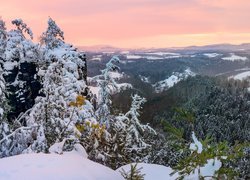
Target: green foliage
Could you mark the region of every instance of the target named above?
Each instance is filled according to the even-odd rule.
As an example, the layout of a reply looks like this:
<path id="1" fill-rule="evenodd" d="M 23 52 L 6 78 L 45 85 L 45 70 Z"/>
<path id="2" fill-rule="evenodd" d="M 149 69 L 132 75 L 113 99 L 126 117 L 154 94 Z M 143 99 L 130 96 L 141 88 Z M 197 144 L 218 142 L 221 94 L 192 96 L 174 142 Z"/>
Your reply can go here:
<path id="1" fill-rule="evenodd" d="M 200 179 L 204 179 L 206 177 L 203 177 L 200 173 L 200 168 L 207 164 L 208 160 L 212 160 L 215 162 L 216 160 L 221 161 L 222 165 L 219 170 L 215 172 L 214 176 L 212 176 L 209 178 L 216 179 L 224 178 L 229 179 L 233 179 L 239 177 L 239 173 L 237 171 L 234 167 L 228 167 L 225 165 L 238 160 L 236 159 L 242 158 L 244 155 L 244 148 L 249 147 L 249 143 L 237 144 L 236 144 L 232 147 L 229 146 L 228 142 L 224 142 L 209 144 L 213 140 L 210 138 L 206 138 L 205 140 L 201 141 L 203 149 L 201 153 L 198 153 L 197 150 L 192 152 L 189 156 L 185 158 L 180 160 L 177 166 L 174 167 L 175 171 L 173 173 L 174 175 L 177 171 L 178 172 L 180 176 L 178 179 L 182 179 L 186 176 L 191 174 L 195 172 L 195 170 L 198 170 L 199 175 Z"/>
<path id="2" fill-rule="evenodd" d="M 144 180 L 144 176 L 146 175 L 141 173 L 142 167 L 137 169 L 137 164 L 131 164 L 130 166 L 131 168 L 129 172 L 126 172 L 123 168 L 121 172 L 120 170 L 121 175 L 127 180 Z"/>
<path id="3" fill-rule="evenodd" d="M 191 124 L 193 124 L 195 120 L 195 116 L 194 113 L 183 108 L 177 108 L 179 107 L 175 108 L 174 107 L 175 114 L 174 119 L 179 120 L 179 121 L 184 120 Z"/>
<path id="4" fill-rule="evenodd" d="M 161 123 L 163 126 L 163 130 L 170 133 L 176 138 L 182 140 L 183 140 L 184 129 L 183 131 L 183 129 L 179 129 L 170 124 L 169 122 L 162 120 Z"/>

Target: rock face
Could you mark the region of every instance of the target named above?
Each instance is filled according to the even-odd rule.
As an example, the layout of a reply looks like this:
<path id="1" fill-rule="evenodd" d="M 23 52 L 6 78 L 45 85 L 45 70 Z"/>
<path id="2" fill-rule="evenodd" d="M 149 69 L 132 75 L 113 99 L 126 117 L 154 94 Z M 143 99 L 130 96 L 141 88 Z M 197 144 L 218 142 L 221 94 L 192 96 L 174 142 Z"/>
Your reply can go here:
<path id="1" fill-rule="evenodd" d="M 11 120 L 17 117 L 20 113 L 24 112 L 33 106 L 35 98 L 39 95 L 39 91 L 41 88 L 41 84 L 39 81 L 37 74 L 37 68 L 35 63 L 29 62 L 21 62 L 19 66 L 15 66 L 13 69 L 8 71 L 8 72 L 4 77 L 7 84 L 8 94 L 9 92 L 8 98 L 9 104 L 11 107 L 11 111 L 8 115 L 8 119 Z"/>
<path id="2" fill-rule="evenodd" d="M 37 75 L 38 71 L 38 64 L 35 62 L 22 62 L 18 63 L 18 60 L 12 62 L 12 65 L 9 64 L 9 68 L 8 66 L 4 77 L 7 85 L 8 93 L 8 101 L 11 108 L 11 112 L 8 115 L 8 119 L 11 121 L 18 117 L 21 113 L 23 113 L 29 109 L 33 106 L 35 102 L 35 98 L 40 95 L 41 96 L 43 95 L 40 91 L 42 87 L 41 80 L 39 76 Z M 84 80 L 87 84 L 87 66 L 83 67 L 81 67 L 81 71 L 82 73 L 79 78 Z M 85 53 L 81 53 L 80 59 L 85 62 L 85 66 L 86 64 L 86 57 Z M 86 89 L 84 95 L 87 96 L 88 94 L 88 89 Z M 0 60 L 3 62 L 0 62 L 4 64 L 4 60 Z"/>

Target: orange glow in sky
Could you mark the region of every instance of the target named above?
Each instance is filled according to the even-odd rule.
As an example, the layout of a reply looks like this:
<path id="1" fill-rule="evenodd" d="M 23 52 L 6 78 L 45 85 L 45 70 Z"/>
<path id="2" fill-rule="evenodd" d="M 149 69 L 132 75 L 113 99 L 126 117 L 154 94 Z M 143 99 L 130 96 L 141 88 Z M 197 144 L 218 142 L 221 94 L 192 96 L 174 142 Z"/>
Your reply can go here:
<path id="1" fill-rule="evenodd" d="M 149 0 L 2 0 L 0 7 L 0 15 L 6 22 L 11 29 L 10 20 L 17 18 L 22 18 L 32 29 L 36 38 L 46 29 L 46 24 L 48 16 L 52 17 L 62 29 L 65 34 L 66 43 L 67 42 L 77 45 L 97 45 L 102 44 L 128 48 L 141 47 L 170 47 L 194 45 L 201 45 L 223 43 L 230 43 L 237 44 L 250 42 L 250 0 Z"/>

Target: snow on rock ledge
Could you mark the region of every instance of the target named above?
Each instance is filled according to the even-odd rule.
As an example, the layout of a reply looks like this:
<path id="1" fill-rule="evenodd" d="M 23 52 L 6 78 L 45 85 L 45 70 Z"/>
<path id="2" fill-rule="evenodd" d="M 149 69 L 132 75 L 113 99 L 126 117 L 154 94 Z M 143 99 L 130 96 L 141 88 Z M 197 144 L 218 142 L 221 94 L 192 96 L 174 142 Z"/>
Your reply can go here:
<path id="1" fill-rule="evenodd" d="M 24 154 L 1 159 L 0 160 L 0 180 L 10 180 L 23 179 L 42 180 L 46 179 L 47 180 L 93 180 L 123 180 L 123 178 L 118 171 L 116 172 L 109 168 L 89 160 L 83 157 L 76 153 L 72 152 L 67 152 L 62 155 L 54 154 L 45 154 L 41 153 L 37 154 Z"/>

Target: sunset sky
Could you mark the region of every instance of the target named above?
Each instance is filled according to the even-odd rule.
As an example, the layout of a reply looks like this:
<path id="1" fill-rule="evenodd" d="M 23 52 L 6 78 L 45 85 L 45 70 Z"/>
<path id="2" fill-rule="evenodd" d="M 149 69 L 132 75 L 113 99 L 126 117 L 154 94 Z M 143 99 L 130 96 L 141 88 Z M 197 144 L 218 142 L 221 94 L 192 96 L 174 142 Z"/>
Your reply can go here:
<path id="1" fill-rule="evenodd" d="M 250 0 L 2 0 L 0 7 L 0 15 L 6 22 L 10 28 L 10 20 L 17 18 L 22 18 L 32 29 L 36 38 L 45 30 L 48 16 L 52 17 L 62 29 L 64 31 L 66 42 L 72 43 L 76 45 L 110 45 L 118 47 L 133 48 L 138 47 L 170 47 L 194 45 L 201 45 L 223 43 L 230 43 L 237 44 L 250 42 Z"/>

